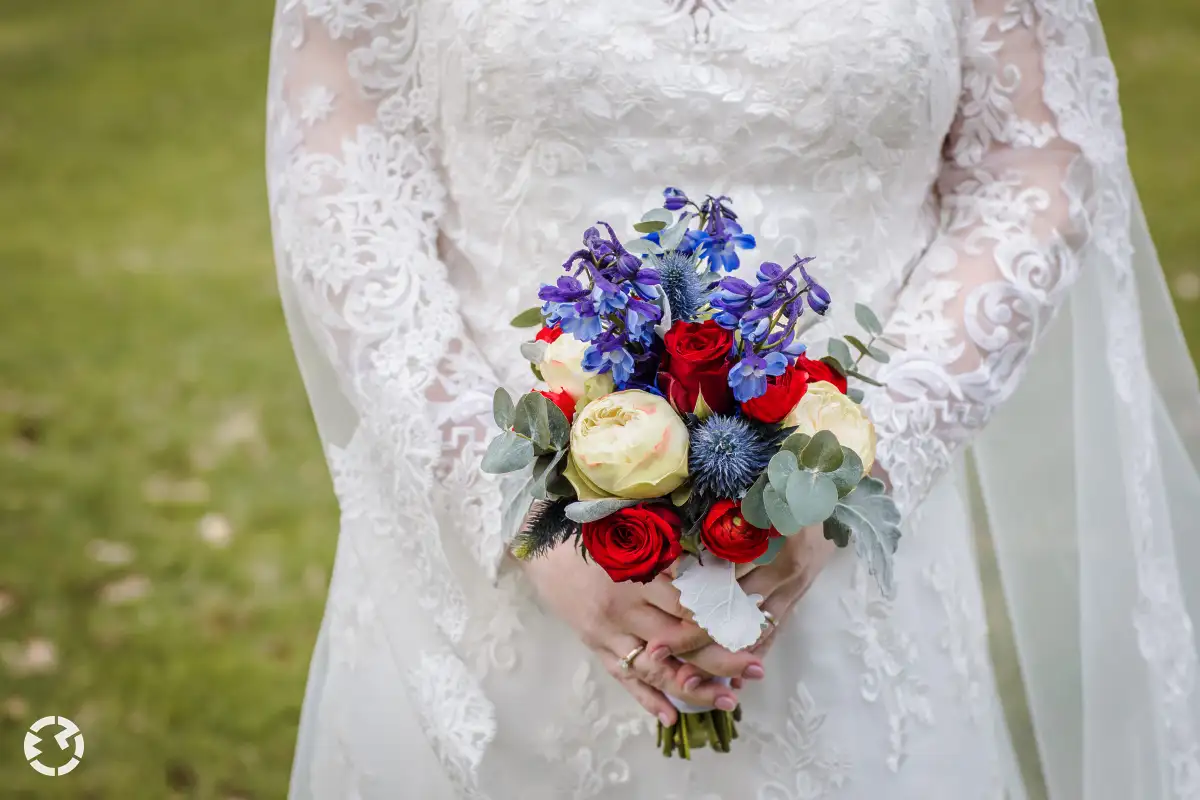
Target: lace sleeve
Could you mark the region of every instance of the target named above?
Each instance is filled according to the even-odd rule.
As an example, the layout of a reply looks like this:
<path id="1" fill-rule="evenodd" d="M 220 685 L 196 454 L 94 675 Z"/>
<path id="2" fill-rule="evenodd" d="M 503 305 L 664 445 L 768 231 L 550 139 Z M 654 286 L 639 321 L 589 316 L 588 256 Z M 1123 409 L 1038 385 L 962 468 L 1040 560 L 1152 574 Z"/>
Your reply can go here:
<path id="1" fill-rule="evenodd" d="M 268 112 L 268 173 L 278 273 L 285 298 L 294 298 L 289 322 L 313 340 L 335 374 L 357 420 L 355 432 L 366 437 L 388 483 L 384 489 L 404 515 L 393 523 L 402 535 L 425 535 L 453 525 L 469 550 L 493 575 L 502 550 L 499 485 L 476 469 L 491 425 L 490 398 L 498 380 L 465 330 L 459 299 L 438 253 L 439 224 L 447 198 L 436 160 L 435 98 L 429 49 L 419 37 L 418 3 L 398 1 L 347 3 L 281 1 L 277 11 Z"/>
<path id="2" fill-rule="evenodd" d="M 1048 82 L 1042 37 L 1048 35 L 1042 5 L 1053 6 L 1057 0 L 977 0 L 965 12 L 962 31 L 963 81 L 958 116 L 946 142 L 937 190 L 941 205 L 940 233 L 909 278 L 885 327 L 885 334 L 905 347 L 876 372 L 887 388 L 870 391 L 865 402 L 879 430 L 879 462 L 887 470 L 902 510 L 912 510 L 950 463 L 954 453 L 987 423 L 992 411 L 1015 390 L 1035 346 L 1075 280 L 1089 223 L 1077 200 L 1090 170 L 1088 160 L 1048 105 L 1052 92 L 1107 91 L 1106 83 L 1092 87 Z"/>

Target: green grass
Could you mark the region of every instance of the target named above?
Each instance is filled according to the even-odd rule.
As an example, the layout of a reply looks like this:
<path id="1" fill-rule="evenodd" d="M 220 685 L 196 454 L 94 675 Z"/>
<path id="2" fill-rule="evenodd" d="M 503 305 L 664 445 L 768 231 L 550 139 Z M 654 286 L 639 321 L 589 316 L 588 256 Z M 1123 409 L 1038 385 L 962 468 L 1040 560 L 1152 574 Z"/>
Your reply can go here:
<path id="1" fill-rule="evenodd" d="M 262 121 L 270 2 L 242 0 L 171 4 L 157 0 L 6 0 L 0 19 L 0 317 L 0 780 L 6 797 L 266 799 L 283 796 L 309 652 L 319 623 L 336 530 L 335 509 L 275 295 L 262 171 Z M 1200 343 L 1200 227 L 1200 152 L 1194 147 L 1200 56 L 1200 7 L 1190 0 L 1107 0 L 1104 5 L 1124 91 L 1135 168 L 1164 260 L 1184 295 L 1181 308 L 1191 340 Z M 87 757 L 69 779 L 43 779 L 22 764 L 22 730 L 47 713 L 72 717 L 87 733 Z"/>

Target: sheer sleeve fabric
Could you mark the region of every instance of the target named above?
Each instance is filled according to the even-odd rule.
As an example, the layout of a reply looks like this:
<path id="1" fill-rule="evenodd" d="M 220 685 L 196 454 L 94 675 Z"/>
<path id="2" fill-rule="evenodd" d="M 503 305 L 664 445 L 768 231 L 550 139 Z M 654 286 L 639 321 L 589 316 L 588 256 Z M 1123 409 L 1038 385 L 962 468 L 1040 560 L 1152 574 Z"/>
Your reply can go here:
<path id="1" fill-rule="evenodd" d="M 1075 200 L 1091 165 L 1077 144 L 1062 134 L 1059 121 L 1045 102 L 1046 81 L 1037 10 L 1026 0 L 977 0 L 964 10 L 962 29 L 962 94 L 956 120 L 944 148 L 943 165 L 936 187 L 941 209 L 940 234 L 912 272 L 885 327 L 884 335 L 903 346 L 875 375 L 887 386 L 869 393 L 866 402 L 880 435 L 880 462 L 888 472 L 901 508 L 912 511 L 950 464 L 956 451 L 986 425 L 993 411 L 1011 395 L 1025 371 L 1029 357 L 1079 274 L 1079 253 L 1090 223 Z"/>
<path id="2" fill-rule="evenodd" d="M 310 342 L 352 409 L 351 429 L 331 436 L 323 430 L 326 442 L 355 435 L 368 437 L 407 537 L 420 537 L 428 544 L 418 555 L 424 572 L 448 570 L 441 546 L 465 546 L 492 577 L 502 552 L 502 484 L 479 473 L 478 465 L 491 425 L 490 398 L 498 379 L 466 331 L 460 300 L 438 251 L 439 227 L 448 200 L 438 165 L 434 48 L 422 38 L 419 5 L 411 0 L 376 0 L 349 4 L 284 0 L 277 11 L 269 103 L 268 172 L 278 273 L 295 339 Z M 435 613 L 449 615 L 448 628 L 461 629 L 461 617 L 449 611 L 459 603 L 431 600 Z M 329 390 L 309 383 L 310 395 Z"/>

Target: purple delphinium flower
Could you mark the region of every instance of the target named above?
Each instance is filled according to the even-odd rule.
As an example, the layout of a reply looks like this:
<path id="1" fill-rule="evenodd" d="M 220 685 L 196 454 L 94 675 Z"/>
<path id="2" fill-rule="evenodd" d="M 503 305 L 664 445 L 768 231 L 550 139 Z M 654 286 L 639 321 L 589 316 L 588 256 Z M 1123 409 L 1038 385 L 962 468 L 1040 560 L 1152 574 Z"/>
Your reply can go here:
<path id="1" fill-rule="evenodd" d="M 667 187 L 663 192 L 664 198 L 663 207 L 670 211 L 677 211 L 687 206 L 690 201 L 684 192 L 674 187 Z"/>
<path id="2" fill-rule="evenodd" d="M 808 303 L 814 312 L 820 315 L 824 315 L 831 305 L 832 300 L 827 290 L 811 278 L 804 266 L 810 259 L 805 259 L 799 266 L 799 270 L 808 290 Z"/>
<path id="3" fill-rule="evenodd" d="M 635 359 L 626 347 L 627 342 L 624 336 L 607 330 L 596 338 L 583 354 L 582 365 L 586 370 L 600 374 L 611 372 L 616 383 L 622 385 L 631 378 L 635 367 Z"/>
<path id="4" fill-rule="evenodd" d="M 726 277 L 720 281 L 716 291 L 712 293 L 709 299 L 709 304 L 719 312 L 713 317 L 719 324 L 728 329 L 732 329 L 737 327 L 741 317 L 751 308 L 751 299 L 754 288 L 748 282 L 736 277 Z"/>
<path id="5" fill-rule="evenodd" d="M 748 352 L 730 369 L 728 381 L 735 398 L 740 402 L 745 402 L 765 394 L 767 387 L 767 376 L 777 377 L 786 371 L 789 361 L 786 355 L 776 352 L 769 353 L 765 357 L 752 352 Z"/>

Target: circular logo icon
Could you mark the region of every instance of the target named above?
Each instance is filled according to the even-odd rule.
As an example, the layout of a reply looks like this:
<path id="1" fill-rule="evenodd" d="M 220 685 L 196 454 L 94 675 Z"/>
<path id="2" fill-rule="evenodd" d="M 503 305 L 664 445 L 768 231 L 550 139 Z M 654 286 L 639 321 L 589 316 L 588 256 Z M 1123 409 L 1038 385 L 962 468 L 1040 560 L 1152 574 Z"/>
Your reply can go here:
<path id="1" fill-rule="evenodd" d="M 84 753 L 84 738 L 78 726 L 69 719 L 59 716 L 47 716 L 36 721 L 29 728 L 24 740 L 24 753 L 29 764 L 35 771 L 47 776 L 62 776 L 72 771 L 79 763 Z M 39 732 L 50 726 L 57 726 L 61 728 L 60 732 L 54 734 L 53 739 L 62 751 L 69 751 L 73 754 L 66 763 L 59 766 L 48 765 L 42 761 L 43 754 L 40 747 L 44 742 L 44 738 Z"/>

